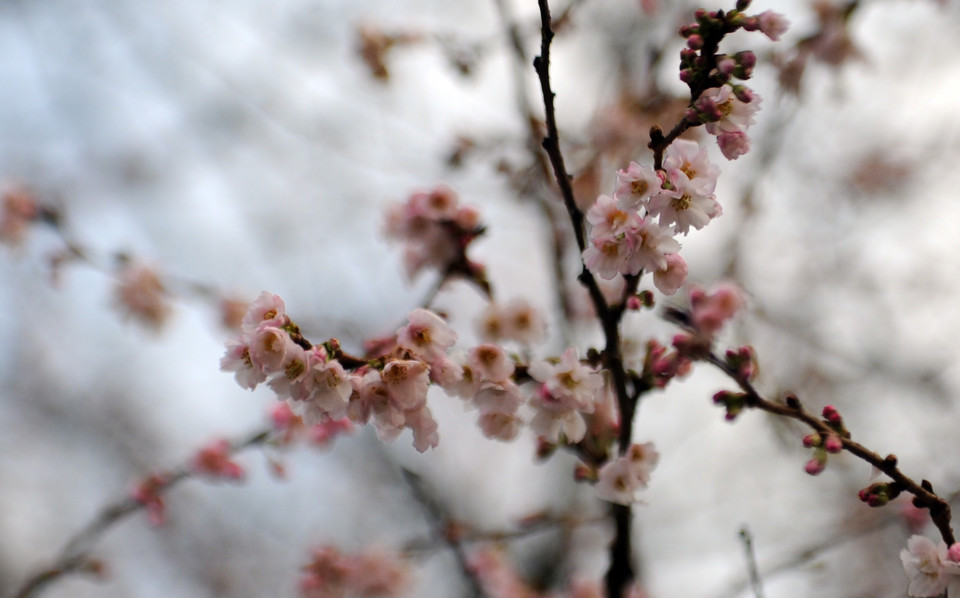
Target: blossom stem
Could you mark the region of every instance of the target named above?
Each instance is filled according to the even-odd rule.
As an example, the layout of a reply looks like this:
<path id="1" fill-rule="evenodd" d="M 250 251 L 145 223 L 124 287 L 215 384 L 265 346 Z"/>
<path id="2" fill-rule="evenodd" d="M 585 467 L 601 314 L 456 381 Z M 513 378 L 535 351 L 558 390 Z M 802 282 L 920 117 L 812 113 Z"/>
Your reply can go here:
<path id="1" fill-rule="evenodd" d="M 843 449 L 872 465 L 893 480 L 901 485 L 903 490 L 915 496 L 915 505 L 928 509 L 932 520 L 945 543 L 951 547 L 956 541 L 951 525 L 951 509 L 949 503 L 934 492 L 930 483 L 925 480 L 918 483 L 898 469 L 896 456 L 891 454 L 884 457 L 846 436 L 839 436 Z M 719 356 L 711 351 L 705 359 L 728 375 L 746 394 L 746 406 L 803 422 L 816 432 L 825 436 L 835 434 L 834 430 L 823 421 L 804 409 L 799 400 L 793 396 L 788 397 L 786 403 L 773 402 L 763 398 L 748 379 L 744 377 Z"/>

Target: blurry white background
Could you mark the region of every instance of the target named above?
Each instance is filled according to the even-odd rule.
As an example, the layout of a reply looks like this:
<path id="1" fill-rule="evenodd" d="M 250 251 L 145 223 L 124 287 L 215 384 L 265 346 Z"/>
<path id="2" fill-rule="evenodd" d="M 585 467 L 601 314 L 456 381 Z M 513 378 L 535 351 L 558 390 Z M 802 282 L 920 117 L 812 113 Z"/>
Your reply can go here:
<path id="1" fill-rule="evenodd" d="M 337 336 L 349 347 L 394 330 L 432 285 L 428 274 L 408 284 L 399 254 L 380 234 L 383 206 L 443 181 L 480 209 L 490 232 L 473 247 L 502 297 L 524 296 L 552 315 L 551 341 L 540 354 L 562 351 L 553 303 L 546 229 L 535 203 L 521 201 L 497 163 L 524 166 L 527 128 L 517 108 L 513 59 L 496 2 L 420 0 L 167 1 L 100 0 L 29 2 L 14 0 L 0 4 L 0 168 L 9 184 L 23 184 L 63 210 L 68 229 L 106 263 L 119 250 L 135 255 L 167 275 L 200 281 L 249 299 L 265 288 L 280 295 L 312 340 Z M 755 344 L 761 360 L 759 387 L 771 396 L 793 389 L 811 409 L 838 404 L 856 438 L 880 452 L 897 454 L 906 473 L 928 479 L 945 495 L 957 490 L 960 257 L 960 156 L 959 8 L 951 2 L 876 0 L 859 5 L 849 24 L 855 55 L 835 67 L 810 59 L 799 99 L 778 91 L 767 53 L 777 47 L 758 34 L 729 39 L 729 50 L 756 49 L 762 60 L 754 86 L 764 98 L 751 154 L 723 168 L 718 196 L 726 216 L 683 241 L 693 280 L 705 284 L 734 275 L 751 295 L 750 308 L 728 342 Z M 20 248 L 3 248 L 0 273 L 0 595 L 49 560 L 75 531 L 149 472 L 181 462 L 214 436 L 239 437 L 260 426 L 273 400 L 268 388 L 248 394 L 217 368 L 225 337 L 213 308 L 201 301 L 181 300 L 169 325 L 157 335 L 119 317 L 108 275 L 82 265 L 66 268 L 53 286 L 45 259 L 62 241 L 40 228 Z M 95 551 L 109 566 L 107 582 L 72 577 L 48 589 L 47 596 L 292 596 L 311 547 L 330 542 L 351 550 L 427 536 L 427 519 L 395 472 L 394 461 L 419 472 L 453 515 L 481 529 L 502 530 L 535 511 L 588 514 L 600 510 L 589 487 L 572 483 L 568 455 L 536 465 L 529 436 L 508 446 L 483 439 L 457 400 L 437 393 L 430 403 L 440 422 L 440 448 L 419 456 L 406 435 L 382 451 L 370 430 L 339 440 L 328 453 L 304 448 L 284 456 L 289 479 L 272 478 L 261 453 L 244 454 L 249 479 L 242 487 L 189 481 L 169 493 L 169 524 L 153 530 L 140 513 L 110 531 Z M 731 382 L 702 366 L 690 379 L 646 398 L 639 409 L 635 440 L 656 442 L 662 457 L 644 504 L 635 508 L 641 576 L 652 597 L 747 595 L 739 527 L 749 525 L 768 596 L 903 596 L 907 585 L 897 556 L 910 532 L 897 518 L 897 505 L 873 512 L 855 498 L 870 479 L 870 467 L 848 456 L 836 457 L 817 479 L 804 475 L 800 430 L 751 412 L 730 426 L 708 399 Z M 562 138 L 582 146 L 598 107 L 613 103 L 621 76 L 641 88 L 649 49 L 666 48 L 657 79 L 666 92 L 679 94 L 676 28 L 692 3 L 662 0 L 660 13 L 647 15 L 635 0 L 583 0 L 557 42 L 553 68 Z M 360 25 L 423 36 L 388 53 L 389 80 L 376 80 L 356 52 Z M 464 590 L 451 556 L 442 550 L 420 562 L 416 597 L 457 596 Z M 604 569 L 606 532 L 593 527 L 577 537 L 563 567 L 598 578 Z M 804 1 L 757 2 L 752 10 L 777 9 L 794 23 L 778 48 L 784 53 L 819 27 L 815 10 Z M 466 285 L 454 285 L 438 298 L 468 345 L 482 298 Z M 557 557 L 555 536 L 526 541 L 519 566 L 529 571 Z M 513 0 L 530 57 L 536 52 L 536 2 Z M 649 316 L 626 322 L 632 336 L 669 339 L 672 328 Z M 455 169 L 446 160 L 461 135 L 481 147 Z M 449 55 L 480 47 L 470 76 L 458 74 Z M 525 70 L 531 108 L 541 114 L 532 69 Z M 886 516 L 894 523 L 868 535 L 861 531 Z M 834 546 L 803 561 L 804 551 L 825 542 Z M 584 167 L 577 149 L 567 149 L 574 171 Z"/>

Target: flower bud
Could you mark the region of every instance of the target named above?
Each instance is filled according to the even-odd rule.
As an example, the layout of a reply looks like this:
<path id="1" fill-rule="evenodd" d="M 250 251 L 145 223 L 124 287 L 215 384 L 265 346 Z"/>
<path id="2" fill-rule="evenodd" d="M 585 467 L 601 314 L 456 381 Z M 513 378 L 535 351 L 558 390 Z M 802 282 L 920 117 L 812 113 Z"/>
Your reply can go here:
<path id="1" fill-rule="evenodd" d="M 803 443 L 804 447 L 809 448 L 813 448 L 822 446 L 822 439 L 819 433 L 814 432 L 805 436 L 803 439 Z"/>
<path id="2" fill-rule="evenodd" d="M 804 469 L 807 474 L 814 476 L 818 475 L 824 471 L 827 460 L 816 457 L 809 460 L 806 464 Z"/>
<path id="3" fill-rule="evenodd" d="M 826 438 L 823 445 L 825 449 L 828 453 L 836 454 L 841 452 L 843 449 L 842 439 L 836 434 L 829 434 Z"/>

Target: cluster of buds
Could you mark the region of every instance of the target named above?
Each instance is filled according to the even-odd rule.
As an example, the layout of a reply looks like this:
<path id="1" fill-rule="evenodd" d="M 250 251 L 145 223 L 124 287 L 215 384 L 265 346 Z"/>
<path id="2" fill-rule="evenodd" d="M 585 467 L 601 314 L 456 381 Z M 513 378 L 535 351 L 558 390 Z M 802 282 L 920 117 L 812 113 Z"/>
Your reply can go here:
<path id="1" fill-rule="evenodd" d="M 841 416 L 835 407 L 827 405 L 822 412 L 823 422 L 831 431 L 825 434 L 817 432 L 812 433 L 804 437 L 803 441 L 804 447 L 814 449 L 814 455 L 805 466 L 805 471 L 811 475 L 818 475 L 826 468 L 828 454 L 837 454 L 843 451 L 843 438 L 849 438 L 850 434 L 845 427 Z"/>
<path id="2" fill-rule="evenodd" d="M 867 503 L 870 507 L 879 507 L 884 506 L 899 496 L 903 489 L 899 483 L 895 482 L 880 482 L 872 484 L 866 488 L 862 489 L 858 494 L 859 499 L 863 502 Z"/>
<path id="3" fill-rule="evenodd" d="M 643 364 L 643 369 L 641 377 L 644 386 L 649 387 L 664 388 L 675 377 L 684 377 L 692 370 L 692 361 L 685 353 L 679 350 L 668 352 L 667 348 L 652 338 L 647 344 L 647 349 Z M 686 336 L 678 335 L 677 340 L 682 344 Z"/>
<path id="4" fill-rule="evenodd" d="M 466 254 L 469 245 L 484 232 L 479 213 L 474 207 L 461 205 L 455 192 L 448 187 L 440 186 L 428 192 L 415 192 L 404 203 L 391 206 L 386 214 L 385 235 L 404 244 L 404 261 L 408 276 L 412 279 L 422 270 L 432 267 L 440 271 L 442 277 L 461 276 L 475 283 L 489 295 L 489 285 L 482 265 L 469 260 Z"/>
<path id="5" fill-rule="evenodd" d="M 371 549 L 358 554 L 344 554 L 334 547 L 327 546 L 313 550 L 311 563 L 303 567 L 303 574 L 299 583 L 300 595 L 304 598 L 326 598 L 336 596 L 354 596 L 358 598 L 401 596 L 410 584 L 410 575 L 406 564 L 395 555 L 382 549 Z"/>
<path id="6" fill-rule="evenodd" d="M 698 10 L 695 14 L 696 22 L 682 27 L 680 33 L 687 41 L 687 46 L 681 52 L 680 79 L 690 87 L 693 103 L 686 113 L 687 121 L 694 124 L 706 124 L 707 132 L 716 136 L 722 153 L 727 159 L 734 160 L 750 150 L 750 140 L 746 133 L 760 104 L 760 98 L 749 88 L 734 81 L 751 79 L 757 59 L 752 51 L 737 52 L 731 55 L 718 53 L 719 42 L 728 34 L 742 28 L 749 31 L 759 30 L 776 42 L 790 25 L 782 15 L 769 11 L 753 16 L 744 14 L 750 2 L 740 2 L 735 10 L 729 12 Z"/>

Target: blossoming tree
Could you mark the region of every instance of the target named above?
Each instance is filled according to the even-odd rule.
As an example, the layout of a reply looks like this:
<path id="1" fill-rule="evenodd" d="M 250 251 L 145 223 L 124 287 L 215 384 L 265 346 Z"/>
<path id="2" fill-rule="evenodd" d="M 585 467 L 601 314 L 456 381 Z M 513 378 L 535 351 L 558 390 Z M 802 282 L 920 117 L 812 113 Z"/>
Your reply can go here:
<path id="1" fill-rule="evenodd" d="M 790 21 L 775 10 L 755 11 L 747 0 L 722 8 L 672 12 L 653 1 L 630 6 L 650 22 L 664 13 L 682 18 L 678 65 L 658 46 L 648 59 L 644 89 L 598 111 L 590 143 L 568 140 L 563 127 L 554 45 L 582 9 L 576 1 L 561 8 L 540 0 L 529 32 L 504 1 L 495 2 L 510 44 L 526 130 L 526 167 L 501 166 L 517 197 L 535 200 L 552 251 L 548 252 L 551 309 L 539 309 L 522 296 L 534 288 L 504 288 L 476 246 L 496 233 L 481 204 L 464 200 L 449 184 L 427 185 L 386 208 L 379 228 L 399 251 L 409 281 L 431 280 L 427 295 L 398 322 L 369 334 L 333 336 L 311 321 L 310 308 L 265 290 L 250 302 L 233 299 L 213 285 L 176 279 L 122 252 L 106 266 L 68 228 L 57 204 L 22 187 L 5 194 L 0 234 L 8 244 L 21 244 L 32 228 L 47 224 L 60 246 L 49 263 L 55 275 L 71 265 L 92 265 L 115 280 L 115 302 L 129 318 L 160 331 L 171 317 L 170 296 L 193 298 L 216 306 L 231 332 L 219 364 L 243 390 L 267 389 L 270 407 L 267 427 L 233 441 L 218 437 L 201 445 L 179 468 L 155 467 L 72 537 L 50 564 L 13 587 L 12 596 L 34 596 L 72 572 L 103 575 L 111 567 L 96 555 L 97 542 L 118 522 L 142 511 L 153 526 L 169 525 L 173 489 L 191 478 L 242 483 L 248 474 L 237 453 L 255 446 L 264 450 L 273 473 L 287 473 L 280 454 L 301 442 L 337 447 L 369 430 L 390 447 L 410 441 L 417 455 L 402 460 L 377 451 L 428 521 L 428 538 L 385 546 L 373 541 L 349 548 L 321 542 L 303 556 L 296 591 L 308 598 L 335 596 L 394 596 L 414 593 L 417 554 L 438 550 L 449 552 L 460 590 L 474 596 L 638 597 L 652 594 L 641 556 L 643 529 L 635 524 L 641 510 L 657 511 L 658 466 L 671 455 L 650 433 L 641 406 L 683 386 L 694 371 L 712 368 L 721 377 L 712 399 L 736 431 L 745 412 L 762 412 L 785 425 L 783 435 L 809 451 L 796 468 L 813 477 L 855 460 L 874 472 L 851 495 L 870 508 L 897 504 L 902 513 L 880 521 L 904 522 L 915 532 L 898 552 L 911 597 L 960 594 L 960 547 L 952 531 L 950 496 L 900 462 L 875 436 L 861 441 L 856 418 L 841 416 L 840 408 L 807 391 L 777 392 L 779 382 L 758 377 L 765 357 L 730 328 L 762 311 L 735 281 L 744 261 L 734 244 L 726 277 L 702 285 L 685 247 L 731 207 L 746 225 L 760 193 L 748 186 L 739 205 L 724 202 L 723 177 L 735 160 L 772 160 L 778 150 L 776 130 L 757 140 L 753 130 L 773 102 L 750 87 L 762 60 L 751 47 L 782 41 Z M 463 439 L 445 430 L 445 414 L 453 403 L 463 406 L 485 443 L 509 443 L 557 467 L 555 483 L 577 497 L 561 512 L 539 510 L 504 532 L 462 519 L 417 467 L 419 460 Z M 798 93 L 809 61 L 840 64 L 854 55 L 847 26 L 859 3 L 841 7 L 817 3 L 818 27 L 786 50 L 767 55 L 779 73 L 780 93 Z M 483 51 L 451 45 L 448 39 L 362 27 L 358 32 L 360 54 L 376 79 L 390 79 L 389 58 L 401 48 L 436 42 L 463 73 L 470 73 Z M 599 566 L 577 568 L 570 544 L 556 551 L 563 563 L 534 578 L 510 557 L 512 545 L 544 529 L 568 539 L 594 526 L 609 534 L 579 551 L 601 556 Z M 762 596 L 763 568 L 758 569 L 750 532 L 741 530 L 750 592 Z M 455 166 L 484 150 L 477 141 L 461 138 L 449 160 Z M 655 81 L 660 67 L 673 73 L 683 91 L 663 91 Z M 524 87 L 527 77 L 537 80 L 536 111 Z M 483 303 L 471 313 L 458 298 L 467 292 Z M 701 429 L 692 428 L 700 451 L 710 452 Z M 844 532 L 815 553 L 859 531 Z M 775 497 L 774 484 L 757 491 Z M 723 485 L 737 485 L 735 473 Z M 787 457 L 776 467 L 792 467 Z"/>

